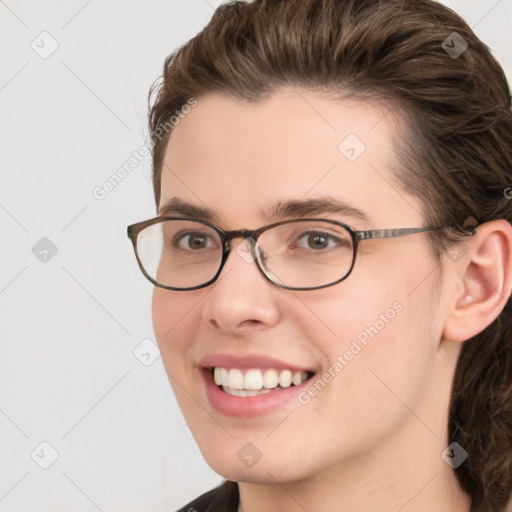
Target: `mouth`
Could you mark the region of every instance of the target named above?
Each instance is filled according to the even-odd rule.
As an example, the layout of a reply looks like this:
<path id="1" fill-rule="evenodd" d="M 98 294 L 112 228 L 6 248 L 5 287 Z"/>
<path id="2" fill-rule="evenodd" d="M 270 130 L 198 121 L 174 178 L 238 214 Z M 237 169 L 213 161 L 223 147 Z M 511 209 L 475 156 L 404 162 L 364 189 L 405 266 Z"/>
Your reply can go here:
<path id="1" fill-rule="evenodd" d="M 269 414 L 280 413 L 286 408 L 290 407 L 296 400 L 298 395 L 311 385 L 310 380 L 319 372 L 310 367 L 292 363 L 262 354 L 252 354 L 242 355 L 223 353 L 207 355 L 197 363 L 201 374 L 207 401 L 217 412 L 225 416 L 243 419 L 261 417 Z"/>
<path id="2" fill-rule="evenodd" d="M 315 374 L 312 372 L 273 368 L 253 368 L 247 369 L 216 367 L 207 369 L 212 377 L 217 387 L 226 394 L 239 397 L 250 397 L 277 392 L 296 386 L 298 386 L 312 378 Z"/>

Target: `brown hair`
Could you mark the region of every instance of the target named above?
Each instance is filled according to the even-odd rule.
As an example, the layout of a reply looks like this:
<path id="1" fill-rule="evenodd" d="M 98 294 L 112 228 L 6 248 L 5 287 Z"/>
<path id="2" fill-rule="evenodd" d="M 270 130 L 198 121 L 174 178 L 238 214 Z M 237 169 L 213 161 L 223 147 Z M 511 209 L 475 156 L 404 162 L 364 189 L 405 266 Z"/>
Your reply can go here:
<path id="1" fill-rule="evenodd" d="M 155 83 L 150 93 L 150 133 L 153 145 L 153 182 L 156 202 L 158 207 L 163 159 L 170 132 L 162 137 L 160 128 L 191 99 L 213 91 L 249 101 L 259 101 L 281 87 L 296 86 L 332 92 L 342 97 L 383 100 L 406 117 L 406 129 L 394 148 L 401 168 L 393 169 L 408 191 L 415 194 L 427 205 L 426 223 L 433 226 L 461 223 L 470 216 L 480 223 L 497 219 L 511 220 L 511 203 L 504 192 L 512 183 L 512 117 L 510 92 L 502 69 L 485 46 L 458 15 L 443 5 L 430 0 L 257 0 L 253 3 L 233 2 L 219 7 L 208 24 L 199 34 L 169 56 L 165 61 L 162 82 Z M 454 378 L 448 429 L 449 440 L 458 442 L 468 453 L 468 459 L 455 470 L 461 486 L 472 498 L 472 512 L 503 511 L 512 493 L 512 309 L 509 301 L 497 319 L 483 332 L 464 343 Z M 447 229 L 432 236 L 434 254 L 439 258 L 450 247 L 462 243 Z M 450 54 L 450 48 L 464 50 L 463 41 L 469 46 L 459 55 Z"/>

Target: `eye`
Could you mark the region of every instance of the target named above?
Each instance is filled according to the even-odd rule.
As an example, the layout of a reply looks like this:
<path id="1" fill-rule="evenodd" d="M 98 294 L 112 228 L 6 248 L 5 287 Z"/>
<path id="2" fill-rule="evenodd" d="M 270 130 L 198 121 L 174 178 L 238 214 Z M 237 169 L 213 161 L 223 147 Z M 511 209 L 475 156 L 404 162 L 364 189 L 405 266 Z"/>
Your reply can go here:
<path id="1" fill-rule="evenodd" d="M 321 250 L 344 245 L 344 241 L 339 238 L 324 232 L 314 231 L 316 232 L 308 232 L 299 237 L 297 243 L 299 247 L 316 250 Z"/>
<path id="2" fill-rule="evenodd" d="M 198 250 L 211 248 L 215 247 L 215 242 L 213 238 L 207 234 L 199 232 L 192 232 L 178 235 L 174 238 L 173 242 L 173 246 L 185 250 Z"/>

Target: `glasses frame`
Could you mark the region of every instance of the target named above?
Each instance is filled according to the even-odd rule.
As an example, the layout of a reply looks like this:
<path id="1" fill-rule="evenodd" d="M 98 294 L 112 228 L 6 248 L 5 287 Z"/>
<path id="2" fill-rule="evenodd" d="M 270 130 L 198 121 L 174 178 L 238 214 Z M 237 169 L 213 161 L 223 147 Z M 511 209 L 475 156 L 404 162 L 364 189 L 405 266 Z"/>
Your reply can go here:
<path id="1" fill-rule="evenodd" d="M 236 238 L 249 239 L 252 256 L 257 263 L 257 267 L 263 276 L 278 287 L 291 290 L 311 290 L 320 289 L 332 286 L 346 279 L 352 272 L 356 259 L 358 243 L 365 240 L 402 237 L 418 233 L 447 229 L 458 229 L 463 236 L 473 236 L 476 232 L 478 226 L 476 222 L 470 224 L 463 227 L 456 225 L 444 227 L 433 227 L 411 228 L 364 230 L 356 230 L 346 224 L 331 219 L 315 218 L 305 218 L 286 220 L 270 224 L 254 230 L 225 230 L 207 221 L 197 218 L 169 216 L 160 216 L 127 226 L 127 234 L 132 243 L 138 264 L 145 277 L 156 286 L 169 290 L 180 291 L 186 291 L 195 290 L 207 287 L 217 280 L 232 250 L 231 241 Z M 277 226 L 304 221 L 323 221 L 344 228 L 350 235 L 353 241 L 352 263 L 346 274 L 336 281 L 323 285 L 312 287 L 291 287 L 274 281 L 265 268 L 260 256 L 255 250 L 256 243 L 261 234 Z M 169 220 L 193 221 L 204 225 L 217 232 L 222 242 L 223 249 L 222 256 L 218 271 L 210 280 L 203 284 L 185 288 L 180 288 L 164 285 L 158 282 L 147 273 L 139 257 L 137 249 L 137 239 L 139 232 L 152 225 L 164 222 Z"/>

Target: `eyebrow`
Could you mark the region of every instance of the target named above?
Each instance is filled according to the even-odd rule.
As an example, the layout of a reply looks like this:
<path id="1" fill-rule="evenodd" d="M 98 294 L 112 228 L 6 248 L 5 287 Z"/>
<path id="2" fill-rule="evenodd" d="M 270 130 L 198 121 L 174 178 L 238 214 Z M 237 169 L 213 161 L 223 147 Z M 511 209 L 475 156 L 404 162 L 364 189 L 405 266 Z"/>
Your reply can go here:
<path id="1" fill-rule="evenodd" d="M 339 214 L 346 216 L 365 222 L 369 222 L 369 217 L 364 211 L 346 202 L 330 197 L 321 197 L 321 198 L 305 200 L 296 200 L 280 201 L 274 205 L 269 215 L 268 213 L 262 212 L 267 218 L 304 217 L 314 216 L 328 214 Z"/>
<path id="2" fill-rule="evenodd" d="M 162 205 L 159 210 L 159 216 L 168 216 L 179 215 L 185 217 L 200 218 L 204 220 L 211 220 L 217 216 L 210 208 L 205 207 L 192 204 L 176 197 L 173 197 Z"/>
<path id="3" fill-rule="evenodd" d="M 268 211 L 262 210 L 260 212 L 262 216 L 270 221 L 279 220 L 289 217 L 297 218 L 315 216 L 326 214 L 336 214 L 346 216 L 368 223 L 369 219 L 368 215 L 360 209 L 346 202 L 330 197 L 322 197 L 320 198 L 305 200 L 292 200 L 280 201 L 273 205 Z M 159 212 L 159 216 L 167 216 L 178 215 L 186 217 L 197 218 L 210 221 L 216 218 L 220 218 L 218 214 L 209 208 L 193 204 L 176 197 L 173 197 L 161 206 Z"/>

